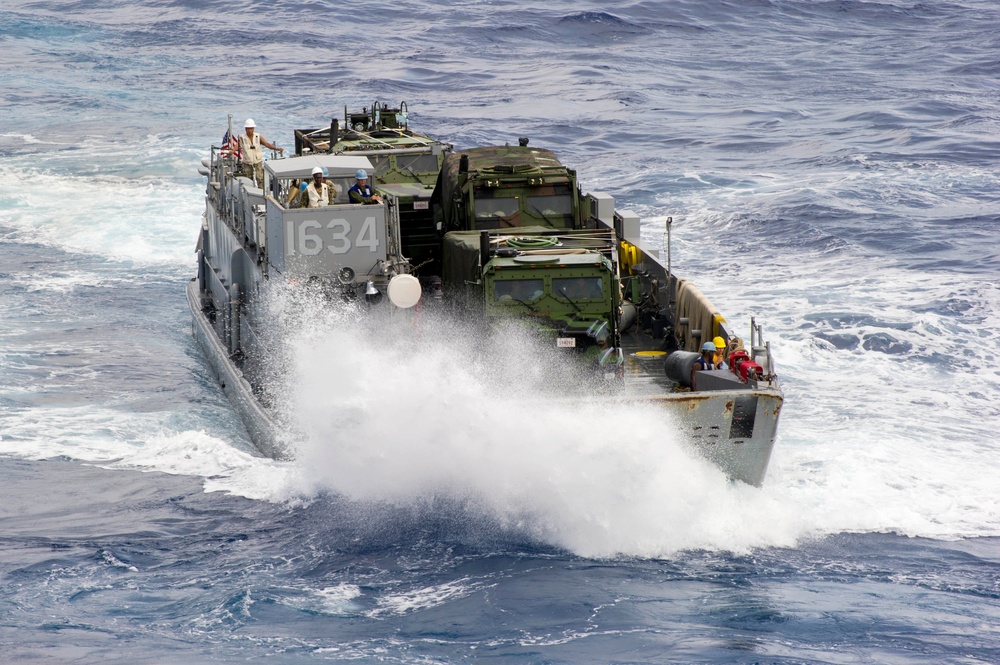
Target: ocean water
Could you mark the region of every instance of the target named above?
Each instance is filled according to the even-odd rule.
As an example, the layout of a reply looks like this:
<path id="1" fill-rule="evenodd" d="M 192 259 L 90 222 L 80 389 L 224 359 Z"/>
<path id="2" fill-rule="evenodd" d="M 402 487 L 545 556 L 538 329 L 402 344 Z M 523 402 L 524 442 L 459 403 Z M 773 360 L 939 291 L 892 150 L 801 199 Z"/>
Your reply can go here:
<path id="1" fill-rule="evenodd" d="M 602 3 L 423 2 L 344 4 L 195 0 L 5 0 L 0 13 L 0 661 L 100 663 L 322 662 L 443 663 L 1000 663 L 1000 372 L 994 357 L 1000 342 L 1000 6 L 990 1 L 720 0 Z M 642 216 L 645 240 L 663 247 L 669 215 L 673 265 L 699 285 L 741 331 L 755 315 L 770 340 L 786 395 L 777 447 L 763 489 L 734 484 L 686 450 L 655 413 L 545 404 L 521 411 L 507 399 L 510 376 L 546 373 L 504 347 L 483 363 L 461 343 L 442 344 L 396 325 L 381 339 L 358 339 L 341 313 L 329 313 L 295 339 L 288 367 L 288 406 L 310 434 L 293 461 L 258 457 L 192 337 L 183 288 L 191 277 L 204 191 L 199 162 L 233 122 L 253 117 L 265 138 L 291 149 L 293 128 L 317 126 L 373 100 L 409 103 L 411 124 L 462 147 L 532 139 L 577 169 L 588 191 L 606 191 Z"/>

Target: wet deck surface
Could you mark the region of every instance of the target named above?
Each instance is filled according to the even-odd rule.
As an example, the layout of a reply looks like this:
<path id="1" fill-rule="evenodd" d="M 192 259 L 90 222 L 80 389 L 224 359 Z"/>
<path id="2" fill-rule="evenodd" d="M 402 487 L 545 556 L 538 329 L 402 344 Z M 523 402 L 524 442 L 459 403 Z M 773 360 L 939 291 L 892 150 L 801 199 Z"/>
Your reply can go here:
<path id="1" fill-rule="evenodd" d="M 633 331 L 622 336 L 622 345 L 625 355 L 625 384 L 628 391 L 634 394 L 645 396 L 668 394 L 676 391 L 677 385 L 666 376 L 664 370 L 665 353 L 661 350 L 662 342 L 641 331 Z"/>

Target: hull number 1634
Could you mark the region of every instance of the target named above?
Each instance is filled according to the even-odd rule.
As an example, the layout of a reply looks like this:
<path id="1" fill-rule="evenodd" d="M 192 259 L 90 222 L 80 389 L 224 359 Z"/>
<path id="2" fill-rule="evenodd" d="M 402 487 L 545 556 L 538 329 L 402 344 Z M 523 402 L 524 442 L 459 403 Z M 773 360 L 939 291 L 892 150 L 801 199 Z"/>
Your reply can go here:
<path id="1" fill-rule="evenodd" d="M 366 217 L 357 233 L 346 219 L 333 219 L 325 224 L 314 220 L 306 220 L 288 224 L 286 228 L 286 245 L 289 255 L 300 254 L 307 256 L 315 256 L 321 253 L 324 248 L 334 255 L 347 254 L 356 248 L 365 249 L 372 253 L 378 252 L 379 241 L 376 232 L 376 217 Z"/>

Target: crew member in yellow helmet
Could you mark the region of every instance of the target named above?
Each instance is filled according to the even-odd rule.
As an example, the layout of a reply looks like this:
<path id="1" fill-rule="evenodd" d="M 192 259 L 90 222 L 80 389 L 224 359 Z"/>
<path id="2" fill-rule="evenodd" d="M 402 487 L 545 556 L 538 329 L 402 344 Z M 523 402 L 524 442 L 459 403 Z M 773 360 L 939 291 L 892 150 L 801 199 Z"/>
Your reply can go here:
<path id="1" fill-rule="evenodd" d="M 720 336 L 716 336 L 713 341 L 716 351 L 713 362 L 717 368 L 725 368 L 725 362 L 724 358 L 726 347 L 726 341 Z"/>

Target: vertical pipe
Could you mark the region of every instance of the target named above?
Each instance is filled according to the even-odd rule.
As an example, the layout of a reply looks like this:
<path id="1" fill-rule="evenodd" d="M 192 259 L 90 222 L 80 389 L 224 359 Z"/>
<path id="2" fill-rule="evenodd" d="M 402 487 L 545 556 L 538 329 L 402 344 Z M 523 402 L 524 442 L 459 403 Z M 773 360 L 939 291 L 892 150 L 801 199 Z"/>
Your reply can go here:
<path id="1" fill-rule="evenodd" d="M 230 325 L 229 345 L 230 353 L 233 354 L 240 350 L 240 335 L 241 331 L 240 316 L 240 284 L 235 282 L 231 284 L 229 291 Z"/>
<path id="2" fill-rule="evenodd" d="M 329 143 L 327 152 L 332 154 L 335 145 L 339 140 L 339 120 L 336 118 L 331 118 Z"/>
<path id="3" fill-rule="evenodd" d="M 667 274 L 668 300 L 667 305 L 673 319 L 676 317 L 675 305 L 676 301 L 676 282 L 672 274 L 671 264 L 672 256 L 671 237 L 672 217 L 668 216 L 666 220 L 667 248 Z"/>
<path id="4" fill-rule="evenodd" d="M 205 294 L 207 286 L 206 279 L 207 281 L 204 249 L 199 249 L 197 253 L 198 266 L 197 275 L 199 294 Z"/>
<path id="5" fill-rule="evenodd" d="M 489 261 L 489 256 L 490 240 L 488 231 L 482 230 L 480 234 L 481 267 L 485 268 L 485 267 Z"/>

